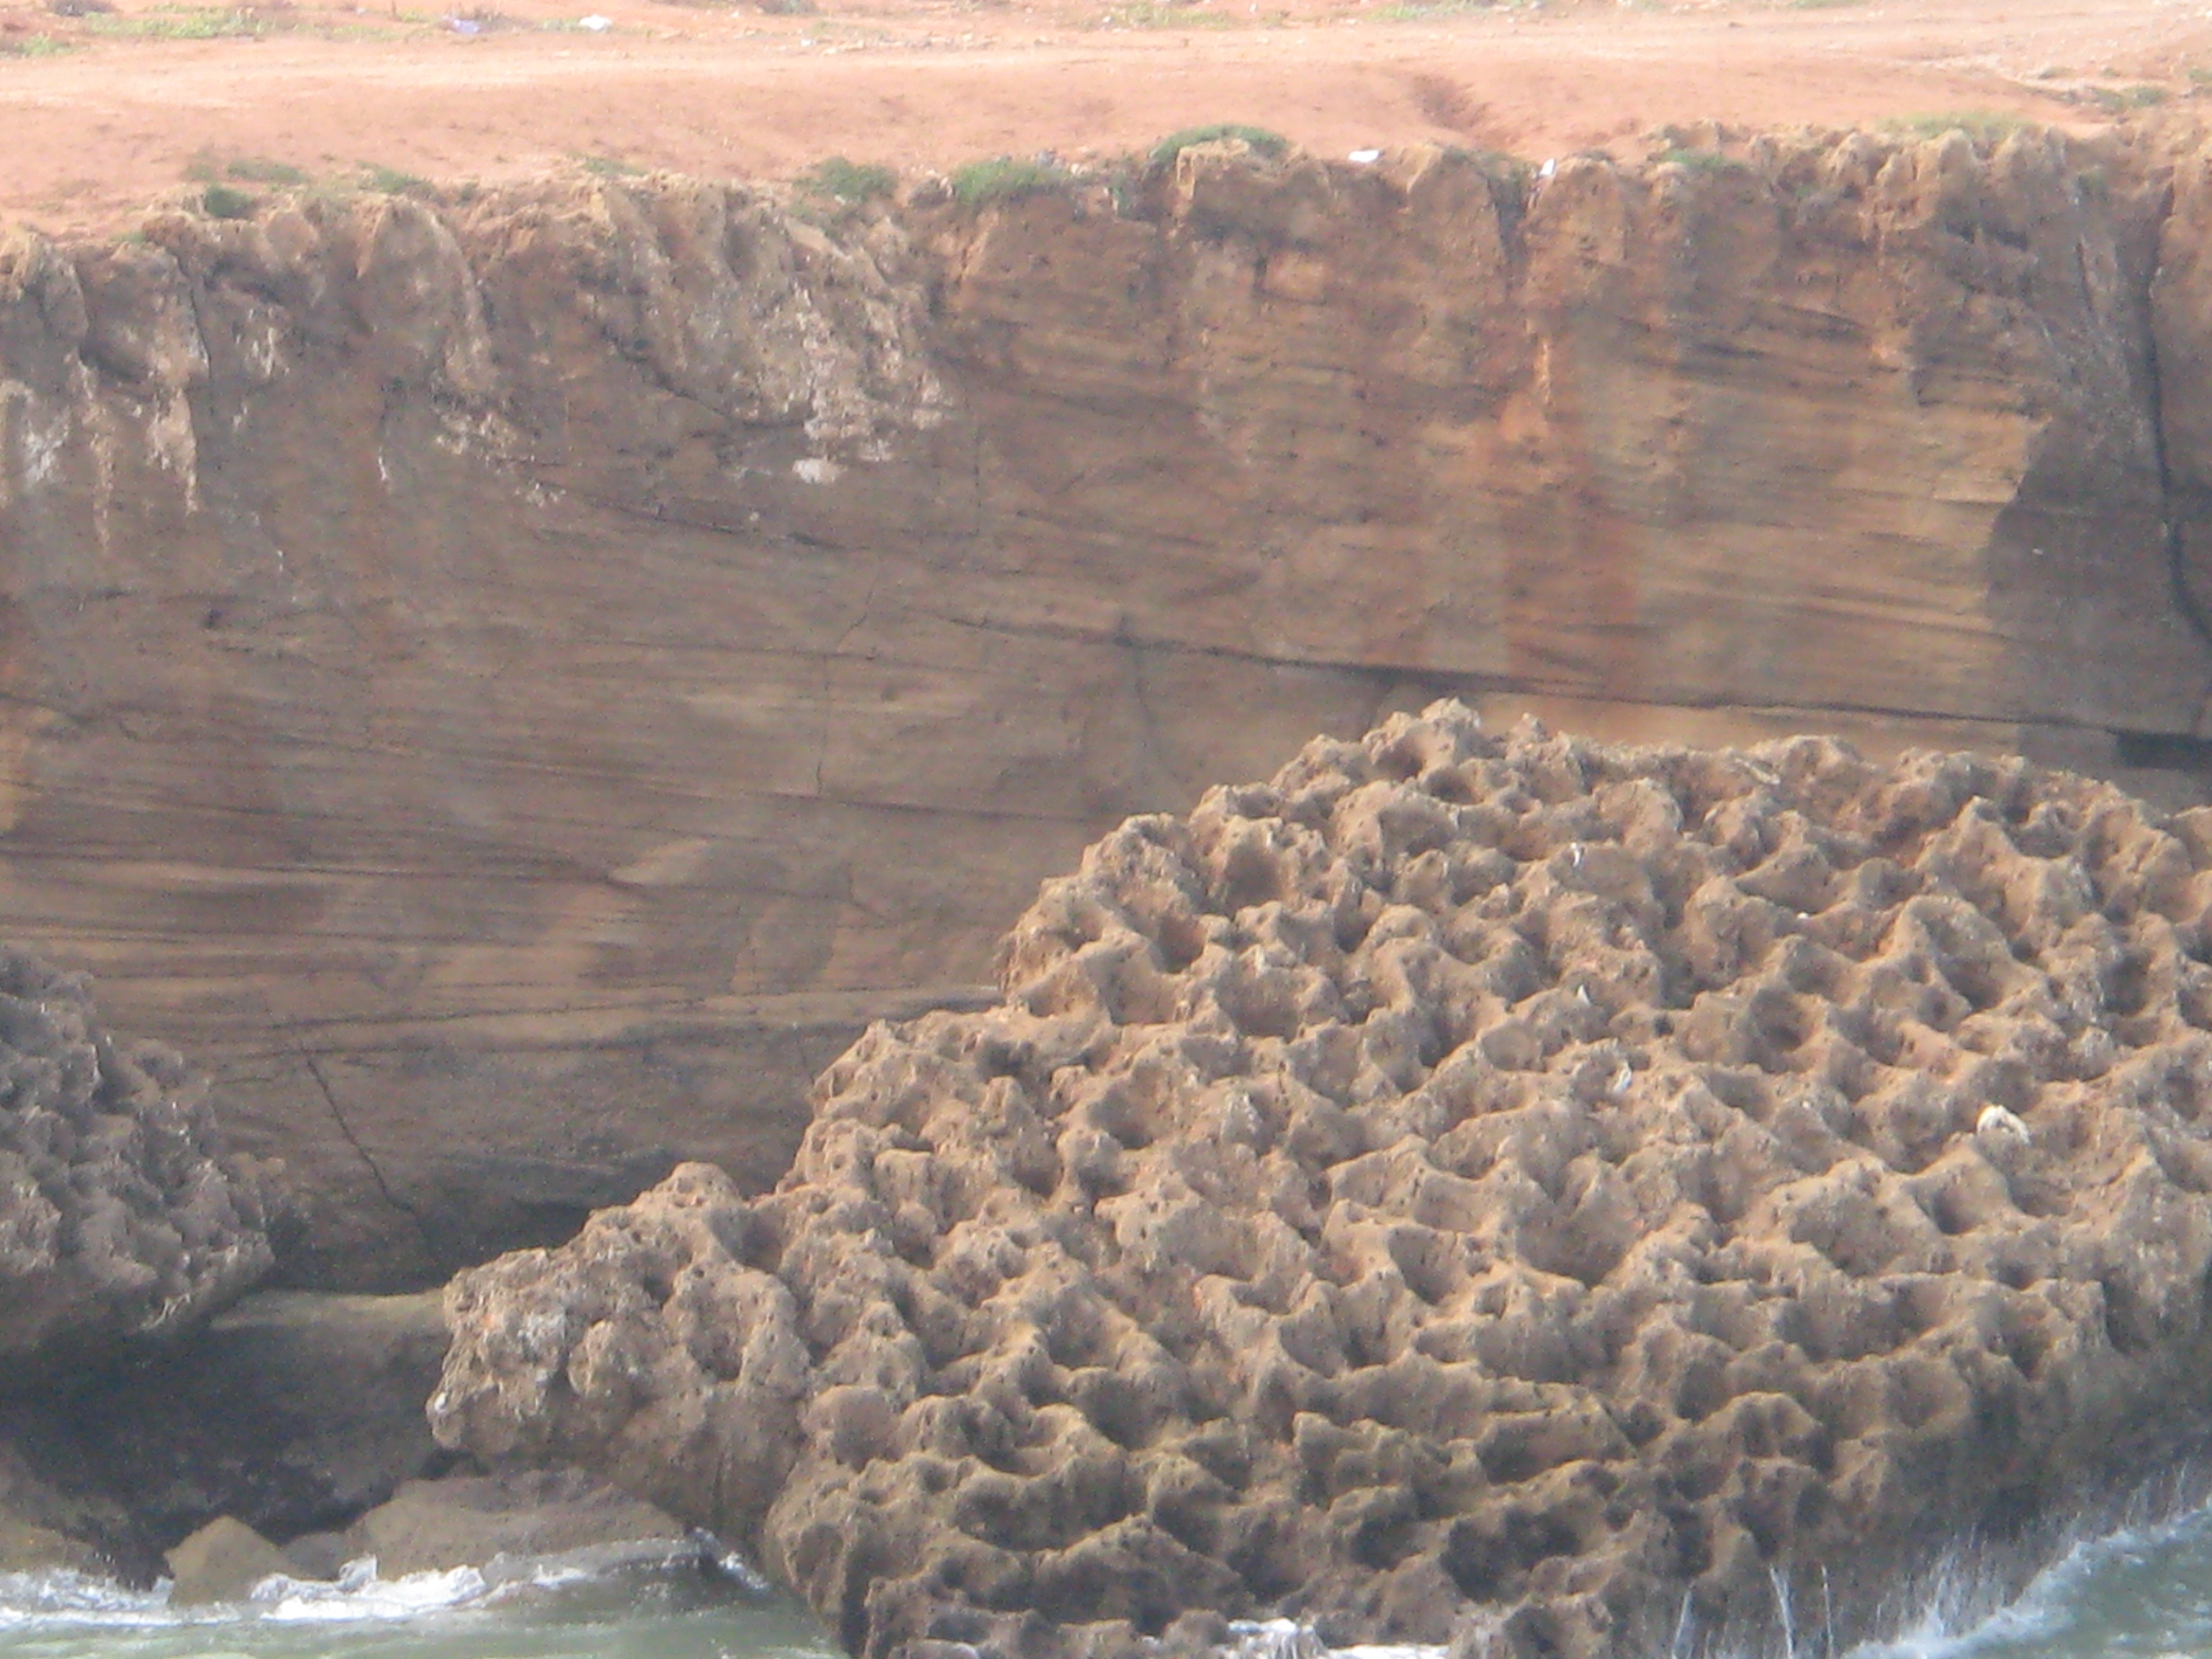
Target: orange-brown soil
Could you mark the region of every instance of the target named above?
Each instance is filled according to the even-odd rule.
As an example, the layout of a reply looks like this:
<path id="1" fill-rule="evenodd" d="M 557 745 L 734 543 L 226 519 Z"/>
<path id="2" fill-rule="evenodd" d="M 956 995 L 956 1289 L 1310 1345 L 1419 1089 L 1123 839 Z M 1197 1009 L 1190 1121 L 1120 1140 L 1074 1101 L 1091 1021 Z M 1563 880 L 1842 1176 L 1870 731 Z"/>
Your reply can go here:
<path id="1" fill-rule="evenodd" d="M 1596 147 L 1638 151 L 1663 123 L 1856 124 L 1975 111 L 2087 127 L 2154 103 L 2185 106 L 2212 72 L 2212 21 L 2200 6 L 2160 0 L 1965 0 L 1474 6 L 1462 0 L 834 0 L 806 15 L 640 0 L 477 0 L 422 9 L 428 0 L 199 7 L 168 0 L 0 0 L 0 216 L 55 231 L 102 229 L 187 181 L 291 170 L 340 184 L 375 169 L 486 181 L 574 163 L 775 177 L 830 154 L 933 168 L 1000 153 L 1113 154 L 1195 123 L 1261 123 L 1322 154 L 1425 139 L 1545 156 Z M 577 26 L 597 12 L 611 24 L 598 33 Z"/>

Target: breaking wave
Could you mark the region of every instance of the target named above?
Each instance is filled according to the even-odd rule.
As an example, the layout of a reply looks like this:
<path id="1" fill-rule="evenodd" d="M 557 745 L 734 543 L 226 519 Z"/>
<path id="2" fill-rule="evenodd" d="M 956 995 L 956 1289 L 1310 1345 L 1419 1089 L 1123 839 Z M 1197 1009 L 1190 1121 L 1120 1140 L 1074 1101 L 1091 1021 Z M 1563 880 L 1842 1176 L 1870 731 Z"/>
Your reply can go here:
<path id="1" fill-rule="evenodd" d="M 691 1556 L 680 1562 L 597 1572 L 562 1562 L 507 1562 L 382 1578 L 373 1558 L 351 1562 L 335 1583 L 270 1577 L 239 1603 L 173 1607 L 167 1582 L 143 1589 L 69 1571 L 0 1575 L 0 1654 L 9 1659 L 834 1659 L 836 1650 L 805 1609 L 769 1595 L 743 1563 L 727 1560 L 705 1571 Z"/>

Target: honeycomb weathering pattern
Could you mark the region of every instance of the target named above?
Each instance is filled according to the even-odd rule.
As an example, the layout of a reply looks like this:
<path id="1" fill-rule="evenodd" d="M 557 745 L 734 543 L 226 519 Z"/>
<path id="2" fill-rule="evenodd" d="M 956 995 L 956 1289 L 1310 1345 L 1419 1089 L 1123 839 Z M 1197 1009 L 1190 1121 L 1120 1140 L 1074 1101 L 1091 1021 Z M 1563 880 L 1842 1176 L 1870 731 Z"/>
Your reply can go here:
<path id="1" fill-rule="evenodd" d="M 158 1045 L 120 1040 L 100 1024 L 86 976 L 60 972 L 27 952 L 0 946 L 0 1390 L 70 1358 L 108 1350 L 126 1340 L 177 1335 L 244 1292 L 273 1265 L 259 1176 L 225 1154 L 200 1081 L 177 1054 Z"/>
<path id="2" fill-rule="evenodd" d="M 1765 1619 L 1791 1589 L 1864 1626 L 1875 1586 L 1959 1528 L 2036 1511 L 2204 1399 L 2212 1182 L 2212 812 L 2164 817 L 2108 785 L 1985 757 L 1916 753 L 1885 768 L 1815 738 L 1734 751 L 1611 747 L 1522 727 L 1499 739 L 1452 703 L 1349 742 L 1316 741 L 1270 784 L 1213 790 L 1189 816 L 1130 820 L 1043 891 L 1005 943 L 1000 1006 L 874 1029 L 825 1074 L 802 1153 L 776 1193 L 752 1201 L 696 1164 L 557 1250 L 519 1254 L 459 1277 L 447 1296 L 457 1340 L 431 1414 L 442 1440 L 488 1455 L 580 1457 L 747 1544 L 860 1655 L 1080 1655 L 1218 1639 L 1221 1615 L 1295 1615 L 1332 1637 L 1595 1656 Z"/>

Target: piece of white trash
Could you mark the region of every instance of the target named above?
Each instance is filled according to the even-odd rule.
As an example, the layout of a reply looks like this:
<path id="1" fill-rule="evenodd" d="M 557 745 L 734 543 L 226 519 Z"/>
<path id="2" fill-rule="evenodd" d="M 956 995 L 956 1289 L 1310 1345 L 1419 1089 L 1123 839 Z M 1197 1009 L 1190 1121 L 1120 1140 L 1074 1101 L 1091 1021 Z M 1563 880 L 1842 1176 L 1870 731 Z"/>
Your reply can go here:
<path id="1" fill-rule="evenodd" d="M 1353 163 L 1362 165 L 1371 165 L 1381 160 L 1382 151 L 1377 149 L 1361 149 L 1349 153 L 1348 160 Z"/>
<path id="2" fill-rule="evenodd" d="M 605 32 L 612 27 L 612 19 L 601 15 L 592 14 L 579 20 L 578 27 L 594 33 Z"/>

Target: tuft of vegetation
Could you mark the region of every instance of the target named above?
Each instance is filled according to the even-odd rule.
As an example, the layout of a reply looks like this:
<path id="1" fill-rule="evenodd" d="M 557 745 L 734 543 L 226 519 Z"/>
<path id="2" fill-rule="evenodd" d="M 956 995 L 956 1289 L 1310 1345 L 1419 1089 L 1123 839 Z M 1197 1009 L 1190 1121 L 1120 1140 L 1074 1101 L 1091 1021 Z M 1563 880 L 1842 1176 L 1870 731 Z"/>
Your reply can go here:
<path id="1" fill-rule="evenodd" d="M 1159 141 L 1150 151 L 1150 161 L 1154 167 L 1169 166 L 1183 149 L 1204 143 L 1229 140 L 1242 142 L 1256 153 L 1272 159 L 1282 157 L 1290 149 L 1289 141 L 1278 133 L 1250 125 L 1234 123 L 1217 123 L 1183 129 Z"/>
<path id="2" fill-rule="evenodd" d="M 594 177 L 605 179 L 638 177 L 641 169 L 617 157 L 601 155 L 589 154 L 577 156 L 578 165 L 587 173 Z"/>
<path id="3" fill-rule="evenodd" d="M 276 186 L 300 186 L 310 182 L 310 175 L 302 169 L 287 163 L 258 157 L 239 157 L 228 161 L 223 169 L 226 177 L 233 180 Z"/>
<path id="4" fill-rule="evenodd" d="M 889 197 L 896 191 L 899 179 L 894 168 L 880 163 L 856 163 L 842 155 L 834 155 L 821 161 L 799 177 L 800 187 L 852 204 Z"/>
<path id="5" fill-rule="evenodd" d="M 81 49 L 79 43 L 40 33 L 21 36 L 0 37 L 0 58 L 40 58 L 60 55 Z"/>
<path id="6" fill-rule="evenodd" d="M 1693 173 L 1717 174 L 1742 168 L 1747 165 L 1738 158 L 1729 156 L 1717 149 L 1689 148 L 1677 146 L 1663 150 L 1658 159 L 1661 163 L 1678 166 Z"/>
<path id="7" fill-rule="evenodd" d="M 1400 22 L 1424 21 L 1479 13 L 1487 13 L 1497 9 L 1487 0 L 1395 0 L 1390 3 L 1375 8 L 1368 15 L 1377 21 Z"/>
<path id="8" fill-rule="evenodd" d="M 2100 88 L 2091 89 L 2091 99 L 2102 112 L 2118 115 L 2156 106 L 2166 101 L 2169 95 L 2167 88 L 2158 85 L 2144 83 L 2118 88 Z"/>
<path id="9" fill-rule="evenodd" d="M 1246 21 L 1229 13 L 1206 10 L 1192 0 L 1130 0 L 1109 8 L 1094 26 L 1102 29 L 1124 28 L 1146 30 L 1182 28 L 1235 28 Z"/>
<path id="10" fill-rule="evenodd" d="M 289 24 L 289 17 L 257 7 L 197 7 L 165 5 L 138 14 L 106 13 L 88 15 L 83 21 L 90 33 L 111 37 L 185 40 L 258 38 Z"/>
<path id="11" fill-rule="evenodd" d="M 206 185 L 201 195 L 201 205 L 209 216 L 222 220 L 245 220 L 252 217 L 258 204 L 254 197 L 231 185 L 217 183 Z"/>
<path id="12" fill-rule="evenodd" d="M 2022 118 L 2002 112 L 1985 111 L 1956 111 L 1896 118 L 1884 123 L 1885 129 L 1901 136 L 1935 138 L 1959 131 L 1977 143 L 1995 144 L 2029 125 Z"/>
<path id="13" fill-rule="evenodd" d="M 1068 174 L 1054 162 L 1001 156 L 969 163 L 956 169 L 949 180 L 953 194 L 964 205 L 971 207 L 1017 200 L 1056 188 L 1066 181 Z"/>
<path id="14" fill-rule="evenodd" d="M 390 195 L 425 195 L 432 192 L 432 187 L 427 179 L 401 170 L 377 164 L 368 164 L 360 170 L 362 186 L 372 192 Z"/>

